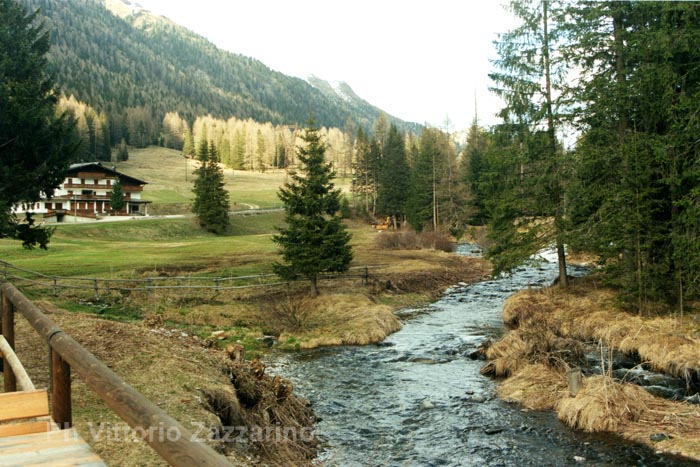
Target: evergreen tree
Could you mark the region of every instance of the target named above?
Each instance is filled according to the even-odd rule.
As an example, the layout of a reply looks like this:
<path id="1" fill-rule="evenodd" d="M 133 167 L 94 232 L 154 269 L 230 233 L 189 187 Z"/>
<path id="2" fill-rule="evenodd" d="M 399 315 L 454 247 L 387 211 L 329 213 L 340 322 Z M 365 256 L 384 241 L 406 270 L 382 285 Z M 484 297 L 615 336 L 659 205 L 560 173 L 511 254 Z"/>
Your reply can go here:
<path id="1" fill-rule="evenodd" d="M 50 196 L 64 179 L 66 171 L 76 151 L 75 145 L 70 143 L 71 129 L 65 118 L 55 116 L 57 96 L 52 80 L 46 76 L 46 55 L 49 50 L 49 34 L 42 23 L 37 23 L 37 13 L 28 14 L 21 4 L 13 0 L 0 0 L 0 238 L 10 237 L 21 240 L 26 248 L 31 248 L 38 244 L 44 250 L 50 239 L 52 230 L 36 226 L 30 214 L 26 214 L 24 224 L 12 213 L 12 207 L 20 203 L 33 203 L 39 200 L 43 192 Z"/>
<path id="2" fill-rule="evenodd" d="M 697 211 L 700 158 L 697 145 L 700 75 L 697 65 L 698 55 L 695 45 L 700 38 L 700 10 L 696 4 L 681 2 L 604 2 L 600 4 L 571 5 L 569 16 L 573 19 L 568 34 L 573 40 L 569 53 L 573 62 L 583 70 L 579 84 L 573 91 L 574 98 L 582 103 L 575 114 L 584 132 L 576 149 L 577 170 L 572 196 L 577 200 L 572 216 L 576 226 L 573 238 L 578 246 L 597 253 L 607 266 L 609 280 L 620 287 L 625 301 L 641 313 L 657 300 L 667 300 L 682 306 L 687 296 L 698 296 L 700 271 L 697 256 L 699 236 Z"/>
<path id="3" fill-rule="evenodd" d="M 128 148 L 128 147 L 124 138 L 122 138 L 117 148 L 117 153 L 116 155 L 117 161 L 127 161 L 129 157 Z"/>
<path id="4" fill-rule="evenodd" d="M 210 232 L 217 234 L 225 233 L 230 224 L 229 215 L 230 202 L 228 193 L 225 188 L 223 171 L 220 165 L 217 151 L 213 142 L 207 145 L 207 140 L 202 138 L 198 150 L 198 157 L 200 161 L 200 166 L 194 170 L 194 189 L 195 199 L 191 210 L 196 214 L 200 227 Z"/>
<path id="5" fill-rule="evenodd" d="M 416 231 L 420 232 L 425 228 L 433 225 L 435 210 L 436 170 L 435 163 L 440 151 L 439 144 L 439 131 L 431 128 L 425 130 L 421 136 L 418 154 L 411 171 L 410 184 L 410 194 L 407 201 L 407 220 Z"/>
<path id="6" fill-rule="evenodd" d="M 377 211 L 391 217 L 395 227 L 402 221 L 406 211 L 406 203 L 408 198 L 410 186 L 410 170 L 407 162 L 404 138 L 396 126 L 392 124 L 389 129 L 383 151 L 383 157 L 380 164 L 377 199 Z"/>
<path id="7" fill-rule="evenodd" d="M 110 193 L 110 205 L 112 212 L 119 213 L 124 207 L 126 203 L 124 191 L 119 179 L 117 178 L 112 186 L 112 189 Z"/>
<path id="8" fill-rule="evenodd" d="M 469 205 L 471 212 L 469 222 L 474 225 L 483 225 L 488 221 L 485 205 L 484 193 L 481 192 L 479 184 L 483 177 L 483 173 L 485 169 L 486 157 L 489 146 L 489 136 L 487 132 L 479 126 L 476 117 L 473 122 L 468 131 L 466 146 L 463 152 L 460 169 L 462 176 L 462 182 L 469 193 Z"/>
<path id="9" fill-rule="evenodd" d="M 500 114 L 507 125 L 517 129 L 518 154 L 523 157 L 521 161 L 521 183 L 508 187 L 519 192 L 519 209 L 501 209 L 497 206 L 491 210 L 492 222 L 492 237 L 497 246 L 489 250 L 488 255 L 500 268 L 511 269 L 551 242 L 556 247 L 559 269 L 559 284 L 564 287 L 568 284 L 564 243 L 567 231 L 566 204 L 564 185 L 566 165 L 563 152 L 557 143 L 556 132 L 562 118 L 555 112 L 558 106 L 553 94 L 563 79 L 563 61 L 559 52 L 559 33 L 553 20 L 559 11 L 550 0 L 539 0 L 530 2 L 511 1 L 511 10 L 522 22 L 514 30 L 502 35 L 496 44 L 499 57 L 495 62 L 498 70 L 490 74 L 497 87 L 493 89 L 507 104 Z M 493 219 L 493 215 L 507 215 L 511 218 Z M 514 252 L 521 252 L 521 257 L 514 256 Z M 544 221 L 551 217 L 551 225 Z M 502 254 L 504 258 L 495 257 Z"/>
<path id="10" fill-rule="evenodd" d="M 318 278 L 322 273 L 346 272 L 353 257 L 349 243 L 350 236 L 338 215 L 341 193 L 339 189 L 335 189 L 333 182 L 334 174 L 329 163 L 325 161 L 325 147 L 312 120 L 308 124 L 302 136 L 305 146 L 298 148 L 298 159 L 301 164 L 301 173 L 291 173 L 291 180 L 280 189 L 278 195 L 284 204 L 286 227 L 278 229 L 280 233 L 272 238 L 281 248 L 283 263 L 274 263 L 273 268 L 275 273 L 288 280 L 302 276 L 311 281 L 311 292 L 313 296 L 318 295 Z"/>

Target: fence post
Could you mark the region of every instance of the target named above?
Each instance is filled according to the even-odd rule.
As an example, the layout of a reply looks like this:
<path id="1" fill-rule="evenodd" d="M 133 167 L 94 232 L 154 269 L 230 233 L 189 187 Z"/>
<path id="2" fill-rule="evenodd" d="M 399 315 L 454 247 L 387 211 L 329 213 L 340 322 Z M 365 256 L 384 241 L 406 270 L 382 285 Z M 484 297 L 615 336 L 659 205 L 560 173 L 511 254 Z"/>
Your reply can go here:
<path id="1" fill-rule="evenodd" d="M 15 350 L 14 321 L 14 305 L 6 294 L 2 293 L 2 303 L 1 322 L 2 334 L 12 349 Z M 4 389 L 5 392 L 12 392 L 16 391 L 16 379 L 14 374 L 6 357 L 3 355 L 3 367 Z"/>
<path id="2" fill-rule="evenodd" d="M 95 301 L 99 302 L 100 298 L 99 296 L 98 279 L 96 278 L 92 281 L 94 281 Z"/>
<path id="3" fill-rule="evenodd" d="M 363 285 L 367 285 L 369 280 L 369 274 L 368 267 L 365 267 L 364 275 L 363 280 Z"/>
<path id="4" fill-rule="evenodd" d="M 54 421 L 62 429 L 66 429 L 72 427 L 72 411 L 71 388 L 71 372 L 69 364 L 50 346 L 51 389 L 52 416 Z"/>
<path id="5" fill-rule="evenodd" d="M 58 290 L 57 281 L 57 277 L 55 276 L 54 275 L 53 280 L 54 296 L 58 296 Z"/>

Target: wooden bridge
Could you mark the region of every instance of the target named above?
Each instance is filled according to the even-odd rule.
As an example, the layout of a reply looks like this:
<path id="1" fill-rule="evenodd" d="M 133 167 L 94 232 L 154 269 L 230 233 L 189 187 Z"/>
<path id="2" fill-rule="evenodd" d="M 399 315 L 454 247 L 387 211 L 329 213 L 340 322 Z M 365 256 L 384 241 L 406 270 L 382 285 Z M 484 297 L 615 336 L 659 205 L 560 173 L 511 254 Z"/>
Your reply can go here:
<path id="1" fill-rule="evenodd" d="M 195 441 L 190 431 L 125 382 L 61 329 L 10 283 L 2 283 L 0 289 L 2 296 L 0 348 L 5 393 L 0 393 L 0 467 L 19 466 L 48 466 L 57 467 L 80 466 L 98 467 L 107 465 L 79 435 L 72 425 L 71 370 L 75 372 L 113 411 L 139 433 L 144 435 L 144 439 L 169 465 L 180 467 L 201 466 L 232 466 L 229 461 L 205 444 Z M 15 352 L 15 314 L 22 315 L 49 346 L 48 364 L 50 375 L 50 391 L 35 388 Z M 149 433 L 164 431 L 180 436 L 145 436 Z"/>

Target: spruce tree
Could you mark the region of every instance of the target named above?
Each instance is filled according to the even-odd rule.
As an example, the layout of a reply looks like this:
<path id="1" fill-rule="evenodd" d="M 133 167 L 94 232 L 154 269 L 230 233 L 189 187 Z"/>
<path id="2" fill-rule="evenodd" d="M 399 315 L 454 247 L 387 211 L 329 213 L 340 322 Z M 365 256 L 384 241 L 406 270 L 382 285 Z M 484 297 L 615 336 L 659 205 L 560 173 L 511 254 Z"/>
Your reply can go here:
<path id="1" fill-rule="evenodd" d="M 50 240 L 51 230 L 36 226 L 29 213 L 22 223 L 12 212 L 12 207 L 19 203 L 33 203 L 39 201 L 43 193 L 51 195 L 64 179 L 65 174 L 77 148 L 69 141 L 72 130 L 64 117 L 56 117 L 57 94 L 53 82 L 46 74 L 46 55 L 49 50 L 49 34 L 42 23 L 37 23 L 37 12 L 28 14 L 22 4 L 13 0 L 0 0 L 0 238 L 10 237 L 21 240 L 26 248 L 31 248 L 38 244 L 44 250 Z"/>
<path id="2" fill-rule="evenodd" d="M 110 193 L 110 204 L 111 210 L 117 213 L 123 209 L 126 203 L 124 191 L 119 179 L 117 178 L 112 186 L 112 189 Z"/>
<path id="3" fill-rule="evenodd" d="M 129 157 L 128 147 L 124 138 L 122 138 L 117 148 L 117 150 L 116 157 L 117 161 L 127 161 Z"/>
<path id="4" fill-rule="evenodd" d="M 194 170 L 195 177 L 193 190 L 195 195 L 192 210 L 195 214 L 201 227 L 210 232 L 217 234 L 225 233 L 230 224 L 229 215 L 230 202 L 228 193 L 225 188 L 223 171 L 219 164 L 219 157 L 213 142 L 209 144 L 204 137 L 200 142 L 197 153 L 200 161 L 200 166 Z"/>
<path id="5" fill-rule="evenodd" d="M 439 131 L 428 127 L 421 136 L 418 154 L 411 171 L 410 184 L 410 195 L 408 196 L 406 209 L 407 219 L 410 224 L 416 231 L 420 232 L 426 227 L 433 225 L 435 210 L 435 160 L 439 153 Z"/>
<path id="6" fill-rule="evenodd" d="M 389 129 L 383 148 L 383 156 L 379 164 L 379 175 L 377 199 L 377 212 L 392 218 L 394 225 L 403 220 L 406 210 L 406 203 L 409 195 L 410 183 L 410 170 L 407 161 L 404 139 L 397 127 L 392 124 Z"/>
<path id="7" fill-rule="evenodd" d="M 567 35 L 573 39 L 569 54 L 573 63 L 582 70 L 581 77 L 573 91 L 573 97 L 582 103 L 576 113 L 583 133 L 576 150 L 577 169 L 571 195 L 577 200 L 572 212 L 576 246 L 597 253 L 607 268 L 609 282 L 621 288 L 621 295 L 627 304 L 641 313 L 660 299 L 683 307 L 684 301 L 700 292 L 699 232 L 698 215 L 700 160 L 697 142 L 700 93 L 697 44 L 700 39 L 700 17 L 697 4 L 682 2 L 603 2 L 570 6 L 568 14 L 572 20 Z"/>
<path id="8" fill-rule="evenodd" d="M 279 189 L 278 196 L 284 204 L 286 227 L 278 228 L 279 233 L 272 238 L 281 248 L 283 263 L 273 263 L 274 272 L 288 281 L 301 276 L 311 281 L 311 295 L 318 296 L 318 277 L 324 273 L 339 273 L 347 271 L 353 256 L 349 243 L 350 237 L 338 214 L 340 207 L 341 191 L 335 188 L 332 181 L 335 175 L 330 164 L 325 161 L 325 147 L 312 120 L 308 124 L 302 136 L 304 146 L 298 148 L 298 159 L 301 164 L 301 173 L 291 173 L 291 181 Z"/>
<path id="9" fill-rule="evenodd" d="M 482 180 L 486 162 L 486 157 L 490 143 L 489 134 L 482 128 L 478 124 L 477 118 L 475 117 L 468 131 L 466 146 L 463 152 L 460 167 L 462 182 L 466 187 L 469 194 L 469 207 L 471 212 L 469 222 L 473 225 L 483 225 L 488 221 L 485 205 L 484 193 L 480 190 L 480 181 Z"/>
<path id="10" fill-rule="evenodd" d="M 559 51 L 558 12 L 560 7 L 557 2 L 546 0 L 529 2 L 510 1 L 511 10 L 520 21 L 519 26 L 500 37 L 496 43 L 499 59 L 494 62 L 498 69 L 489 75 L 496 84 L 493 90 L 505 101 L 506 106 L 500 113 L 509 132 L 515 128 L 514 138 L 506 144 L 515 143 L 515 154 L 521 156 L 519 183 L 509 183 L 506 187 L 516 191 L 516 197 L 501 192 L 495 194 L 506 198 L 508 204 L 519 201 L 518 205 L 510 205 L 506 209 L 493 203 L 489 214 L 491 218 L 491 236 L 497 247 L 489 249 L 488 255 L 495 263 L 506 270 L 512 269 L 542 248 L 551 244 L 556 247 L 559 269 L 559 285 L 567 286 L 566 259 L 564 244 L 567 231 L 566 200 L 564 186 L 566 164 L 564 153 L 557 141 L 556 132 L 561 123 L 555 92 L 562 85 L 564 64 Z M 507 153 L 502 153 L 502 157 L 513 157 Z M 499 218 L 493 216 L 509 216 Z"/>

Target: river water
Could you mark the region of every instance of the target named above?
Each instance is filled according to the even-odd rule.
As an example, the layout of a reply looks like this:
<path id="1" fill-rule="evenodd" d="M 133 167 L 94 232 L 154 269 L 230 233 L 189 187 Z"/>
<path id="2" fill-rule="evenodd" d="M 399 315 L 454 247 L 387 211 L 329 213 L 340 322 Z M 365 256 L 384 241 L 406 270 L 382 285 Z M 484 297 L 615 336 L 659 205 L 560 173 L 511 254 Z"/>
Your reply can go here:
<path id="1" fill-rule="evenodd" d="M 527 411 L 498 399 L 495 394 L 496 383 L 478 372 L 484 362 L 469 360 L 468 355 L 487 339 L 497 337 L 502 333 L 501 307 L 505 298 L 519 289 L 547 285 L 557 276 L 555 263 L 544 263 L 537 267 L 523 267 L 510 276 L 469 285 L 461 284 L 449 289 L 440 300 L 427 307 L 400 311 L 405 326 L 378 346 L 326 348 L 295 353 L 275 353 L 267 363 L 271 369 L 293 379 L 298 394 L 311 400 L 320 419 L 315 430 L 325 445 L 320 458 L 327 467 L 404 466 L 673 466 L 698 464 L 661 456 L 646 448 L 628 443 L 610 435 L 590 435 L 568 429 L 550 412 Z M 460 254 L 470 254 L 468 247 L 461 247 Z M 583 270 L 572 269 L 573 274 L 584 274 Z"/>

